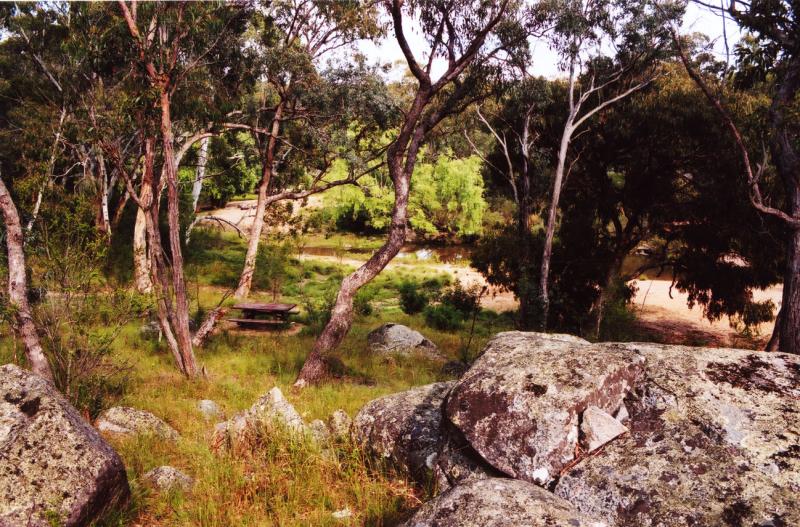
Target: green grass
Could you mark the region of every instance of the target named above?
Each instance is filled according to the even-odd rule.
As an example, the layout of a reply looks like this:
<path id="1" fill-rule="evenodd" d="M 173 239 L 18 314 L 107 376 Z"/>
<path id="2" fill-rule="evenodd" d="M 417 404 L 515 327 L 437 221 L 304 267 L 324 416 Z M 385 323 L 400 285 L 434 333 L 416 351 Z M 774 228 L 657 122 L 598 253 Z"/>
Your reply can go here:
<path id="1" fill-rule="evenodd" d="M 220 526 L 239 525 L 392 525 L 422 497 L 400 474 L 378 469 L 352 444 L 338 447 L 333 458 L 327 457 L 314 445 L 277 431 L 256 449 L 216 455 L 208 445 L 214 423 L 205 421 L 195 406 L 200 399 L 214 399 L 228 416 L 247 408 L 273 386 L 279 386 L 308 423 L 315 418 L 325 419 L 340 407 L 352 416 L 367 402 L 379 396 L 443 379 L 438 364 L 418 359 L 380 359 L 366 351 L 366 333 L 387 318 L 385 314 L 359 319 L 337 354 L 354 374 L 369 379 L 370 383 L 334 382 L 296 392 L 290 387 L 306 355 L 313 345 L 313 336 L 238 335 L 233 332 L 216 335 L 206 348 L 196 351 L 209 376 L 189 382 L 174 368 L 170 354 L 139 338 L 136 328 L 129 328 L 118 343 L 118 360 L 127 360 L 134 364 L 126 394 L 114 402 L 147 410 L 165 419 L 182 434 L 176 444 L 147 437 L 109 438 L 125 460 L 135 497 L 128 520 L 139 524 Z M 164 464 L 175 466 L 194 477 L 197 482 L 192 492 L 164 494 L 154 491 L 140 481 L 144 472 Z M 392 314 L 389 319 L 421 328 L 449 357 L 457 357 L 461 336 L 423 329 L 421 319 Z M 354 514 L 348 521 L 334 520 L 330 513 L 348 507 Z"/>
<path id="2" fill-rule="evenodd" d="M 344 409 L 352 418 L 366 402 L 383 395 L 444 379 L 439 364 L 418 358 L 379 358 L 367 352 L 366 333 L 388 320 L 422 330 L 451 360 L 463 357 L 468 331 L 442 332 L 426 327 L 422 315 L 407 316 L 399 308 L 397 285 L 404 279 L 448 281 L 439 271 L 420 264 L 382 273 L 370 286 L 374 314 L 357 317 L 350 333 L 336 352 L 351 379 L 294 391 L 291 386 L 316 337 L 307 332 L 292 336 L 253 332 L 221 331 L 196 353 L 208 376 L 188 381 L 178 372 L 164 344 L 139 336 L 140 320 L 126 326 L 115 344 L 111 359 L 115 364 L 128 364 L 123 391 L 107 395 L 102 406 L 125 405 L 147 410 L 169 422 L 182 436 L 176 443 L 145 436 L 108 438 L 125 462 L 134 495 L 129 508 L 106 519 L 104 525 L 193 526 L 227 526 L 394 525 L 424 499 L 425 489 L 415 489 L 405 477 L 389 468 L 376 466 L 355 445 L 339 445 L 327 454 L 317 446 L 276 429 L 254 448 L 221 454 L 213 451 L 209 445 L 215 422 L 207 422 L 197 408 L 199 399 L 214 399 L 228 417 L 247 408 L 270 389 L 277 385 L 306 420 L 327 419 L 334 410 Z M 239 272 L 245 245 L 234 235 L 196 231 L 187 260 L 192 307 L 214 308 L 229 284 L 223 282 Z M 309 298 L 319 299 L 334 290 L 350 267 L 324 261 L 294 260 L 280 300 L 301 303 Z M 193 477 L 197 483 L 190 492 L 158 492 L 143 482 L 143 474 L 160 465 L 173 465 Z M 509 318 L 486 312 L 480 316 L 469 354 L 474 355 L 491 335 L 512 326 Z M 0 363 L 22 360 L 9 338 L 0 339 Z M 330 514 L 348 507 L 354 514 L 347 520 L 336 520 Z M 254 290 L 252 300 L 271 300 L 271 293 Z"/>

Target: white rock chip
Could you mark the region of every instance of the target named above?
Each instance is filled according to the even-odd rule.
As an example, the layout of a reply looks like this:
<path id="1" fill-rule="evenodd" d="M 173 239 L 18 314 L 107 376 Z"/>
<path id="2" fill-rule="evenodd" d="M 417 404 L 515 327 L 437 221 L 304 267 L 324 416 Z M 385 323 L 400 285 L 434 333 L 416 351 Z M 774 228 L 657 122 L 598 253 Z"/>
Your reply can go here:
<path id="1" fill-rule="evenodd" d="M 584 411 L 581 427 L 581 431 L 583 435 L 583 445 L 588 451 L 592 451 L 604 445 L 613 439 L 629 430 L 613 417 L 602 410 L 594 406 L 590 406 Z"/>

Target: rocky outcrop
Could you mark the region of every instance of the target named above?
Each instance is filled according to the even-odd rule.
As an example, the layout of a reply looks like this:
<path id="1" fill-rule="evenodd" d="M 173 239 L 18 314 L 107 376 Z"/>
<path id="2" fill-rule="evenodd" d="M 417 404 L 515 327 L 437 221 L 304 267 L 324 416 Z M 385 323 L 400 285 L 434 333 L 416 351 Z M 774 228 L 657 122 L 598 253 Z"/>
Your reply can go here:
<path id="1" fill-rule="evenodd" d="M 368 403 L 356 416 L 353 423 L 353 433 L 355 441 L 368 451 L 379 457 L 387 459 L 403 467 L 414 477 L 419 480 L 426 480 L 434 467 L 438 451 L 442 441 L 442 404 L 446 395 L 453 386 L 453 382 L 442 382 L 419 387 L 403 392 L 379 398 Z"/>
<path id="2" fill-rule="evenodd" d="M 274 387 L 265 395 L 256 401 L 249 409 L 234 415 L 231 419 L 218 423 L 215 427 L 212 444 L 215 448 L 233 445 L 239 443 L 246 443 L 256 435 L 266 429 L 276 424 L 296 433 L 311 433 L 300 415 L 284 396 L 278 387 Z"/>
<path id="3" fill-rule="evenodd" d="M 44 527 L 52 525 L 76 526 L 89 524 L 109 508 L 128 499 L 129 489 L 124 466 L 119 456 L 50 383 L 31 373 L 12 365 L 0 366 L 0 524 L 4 527 Z"/>
<path id="4" fill-rule="evenodd" d="M 189 476 L 174 467 L 168 466 L 161 466 L 153 469 L 144 474 L 143 478 L 154 486 L 163 491 L 169 491 L 178 489 L 184 491 L 190 490 L 194 484 L 194 480 Z"/>
<path id="5" fill-rule="evenodd" d="M 421 507 L 410 520 L 405 523 L 404 527 L 603 527 L 607 524 L 592 519 L 580 513 L 566 501 L 539 487 L 523 481 L 503 478 L 491 478 L 466 482 L 438 496 Z"/>
<path id="6" fill-rule="evenodd" d="M 536 482 L 573 505 L 572 513 L 593 518 L 611 527 L 677 527 L 686 525 L 780 527 L 800 524 L 800 509 L 795 498 L 800 489 L 800 356 L 739 350 L 614 343 L 592 344 L 570 336 L 510 332 L 497 335 L 461 380 L 425 386 L 372 401 L 356 417 L 355 428 L 360 441 L 377 454 L 394 460 L 414 471 L 432 472 L 442 495 L 422 507 L 407 526 L 490 525 L 538 525 L 529 515 L 527 491 Z M 515 498 L 493 493 L 494 485 L 520 485 Z M 548 525 L 584 525 L 570 519 L 548 519 Z M 546 490 L 536 490 L 539 496 L 550 497 Z M 498 480 L 499 474 L 514 478 Z"/>
<path id="7" fill-rule="evenodd" d="M 96 428 L 102 432 L 125 435 L 148 434 L 171 440 L 178 440 L 179 433 L 160 418 L 149 412 L 129 407 L 112 407 L 102 413 L 96 421 Z"/>
<path id="8" fill-rule="evenodd" d="M 575 504 L 582 511 L 596 515 L 615 525 L 624 526 L 744 525 L 775 526 L 800 525 L 800 510 L 795 499 L 800 485 L 800 357 L 785 354 L 675 346 L 606 344 L 593 346 L 600 356 L 623 349 L 639 352 L 646 360 L 646 370 L 635 391 L 626 398 L 630 433 L 609 444 L 597 455 L 589 456 L 562 476 L 554 492 Z"/>
<path id="9" fill-rule="evenodd" d="M 368 346 L 373 353 L 390 355 L 395 354 L 408 355 L 416 353 L 434 359 L 443 359 L 435 344 L 417 331 L 400 324 L 388 323 L 380 326 L 368 334 Z"/>
<path id="10" fill-rule="evenodd" d="M 581 415 L 588 406 L 595 406 L 608 413 L 615 413 L 642 370 L 644 358 L 634 350 L 622 348 L 609 348 L 601 355 L 586 341 L 567 335 L 548 335 L 535 333 L 508 332 L 498 334 L 487 345 L 479 358 L 455 386 L 448 399 L 446 408 L 447 416 L 481 457 L 495 468 L 512 477 L 544 485 L 549 484 L 574 457 Z"/>

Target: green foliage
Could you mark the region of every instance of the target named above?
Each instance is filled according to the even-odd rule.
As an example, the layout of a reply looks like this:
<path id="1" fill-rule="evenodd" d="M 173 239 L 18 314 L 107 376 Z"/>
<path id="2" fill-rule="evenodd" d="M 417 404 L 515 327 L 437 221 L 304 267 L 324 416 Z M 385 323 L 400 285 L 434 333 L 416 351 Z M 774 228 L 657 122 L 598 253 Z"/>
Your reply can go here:
<path id="1" fill-rule="evenodd" d="M 418 283 L 410 281 L 404 281 L 399 285 L 398 289 L 400 297 L 400 305 L 404 313 L 412 315 L 422 312 L 428 305 L 430 301 L 430 297 L 428 293 L 420 287 Z"/>
<path id="2" fill-rule="evenodd" d="M 76 407 L 94 417 L 102 410 L 108 397 L 118 397 L 126 387 L 129 366 L 114 361 L 110 358 L 115 343 L 126 324 L 144 315 L 151 306 L 150 300 L 128 289 L 108 285 L 102 272 L 105 261 L 107 247 L 104 239 L 96 237 L 94 232 L 85 230 L 81 223 L 73 221 L 76 217 L 66 214 L 60 218 L 64 223 L 51 224 L 49 214 L 41 219 L 38 238 L 33 259 L 38 269 L 36 285 L 47 291 L 45 297 L 34 305 L 34 319 L 40 329 L 42 344 L 51 366 L 57 387 L 67 396 Z"/>
<path id="3" fill-rule="evenodd" d="M 295 266 L 292 259 L 297 249 L 295 241 L 290 238 L 281 242 L 271 243 L 261 243 L 258 250 L 252 284 L 254 289 L 271 292 L 273 302 L 278 299 L 282 292 L 282 288 L 288 278 L 294 274 Z"/>
<path id="4" fill-rule="evenodd" d="M 377 294 L 377 289 L 370 285 L 368 285 L 361 288 L 356 294 L 354 300 L 354 310 L 357 315 L 366 316 L 373 314 L 374 309 L 372 304 Z"/>
<path id="5" fill-rule="evenodd" d="M 440 330 L 454 330 L 461 329 L 465 321 L 481 312 L 480 301 L 483 292 L 479 286 L 466 288 L 457 280 L 453 285 L 441 292 L 438 305 L 426 306 L 423 312 L 427 325 Z"/>
<path id="6" fill-rule="evenodd" d="M 449 304 L 440 304 L 426 307 L 423 312 L 426 324 L 433 328 L 444 331 L 454 331 L 462 328 L 465 318 L 464 313 Z"/>
<path id="7" fill-rule="evenodd" d="M 441 235 L 465 237 L 476 235 L 481 232 L 486 205 L 480 159 L 476 156 L 456 160 L 447 154 L 440 154 L 434 163 L 418 162 L 412 176 L 409 203 L 409 224 L 414 231 L 423 236 L 436 236 Z M 339 229 L 360 233 L 383 232 L 388 228 L 394 200 L 393 190 L 384 177 L 371 175 L 362 178 L 359 187 L 341 187 L 326 194 L 326 203 Z M 346 163 L 338 160 L 334 173 L 337 178 L 346 171 Z"/>

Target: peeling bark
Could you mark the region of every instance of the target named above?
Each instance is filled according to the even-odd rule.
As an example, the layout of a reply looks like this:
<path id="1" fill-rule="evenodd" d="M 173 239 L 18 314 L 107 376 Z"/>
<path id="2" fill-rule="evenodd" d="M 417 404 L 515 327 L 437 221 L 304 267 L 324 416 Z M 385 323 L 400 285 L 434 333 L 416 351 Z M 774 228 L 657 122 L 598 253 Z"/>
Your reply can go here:
<path id="1" fill-rule="evenodd" d="M 25 257 L 23 247 L 24 241 L 22 227 L 17 209 L 4 182 L 0 178 L 0 212 L 2 213 L 6 231 L 6 241 L 8 261 L 8 292 L 9 302 L 14 312 L 14 330 L 25 346 L 27 360 L 33 372 L 46 379 L 53 381 L 52 371 L 42 349 L 27 297 L 27 283 Z"/>

